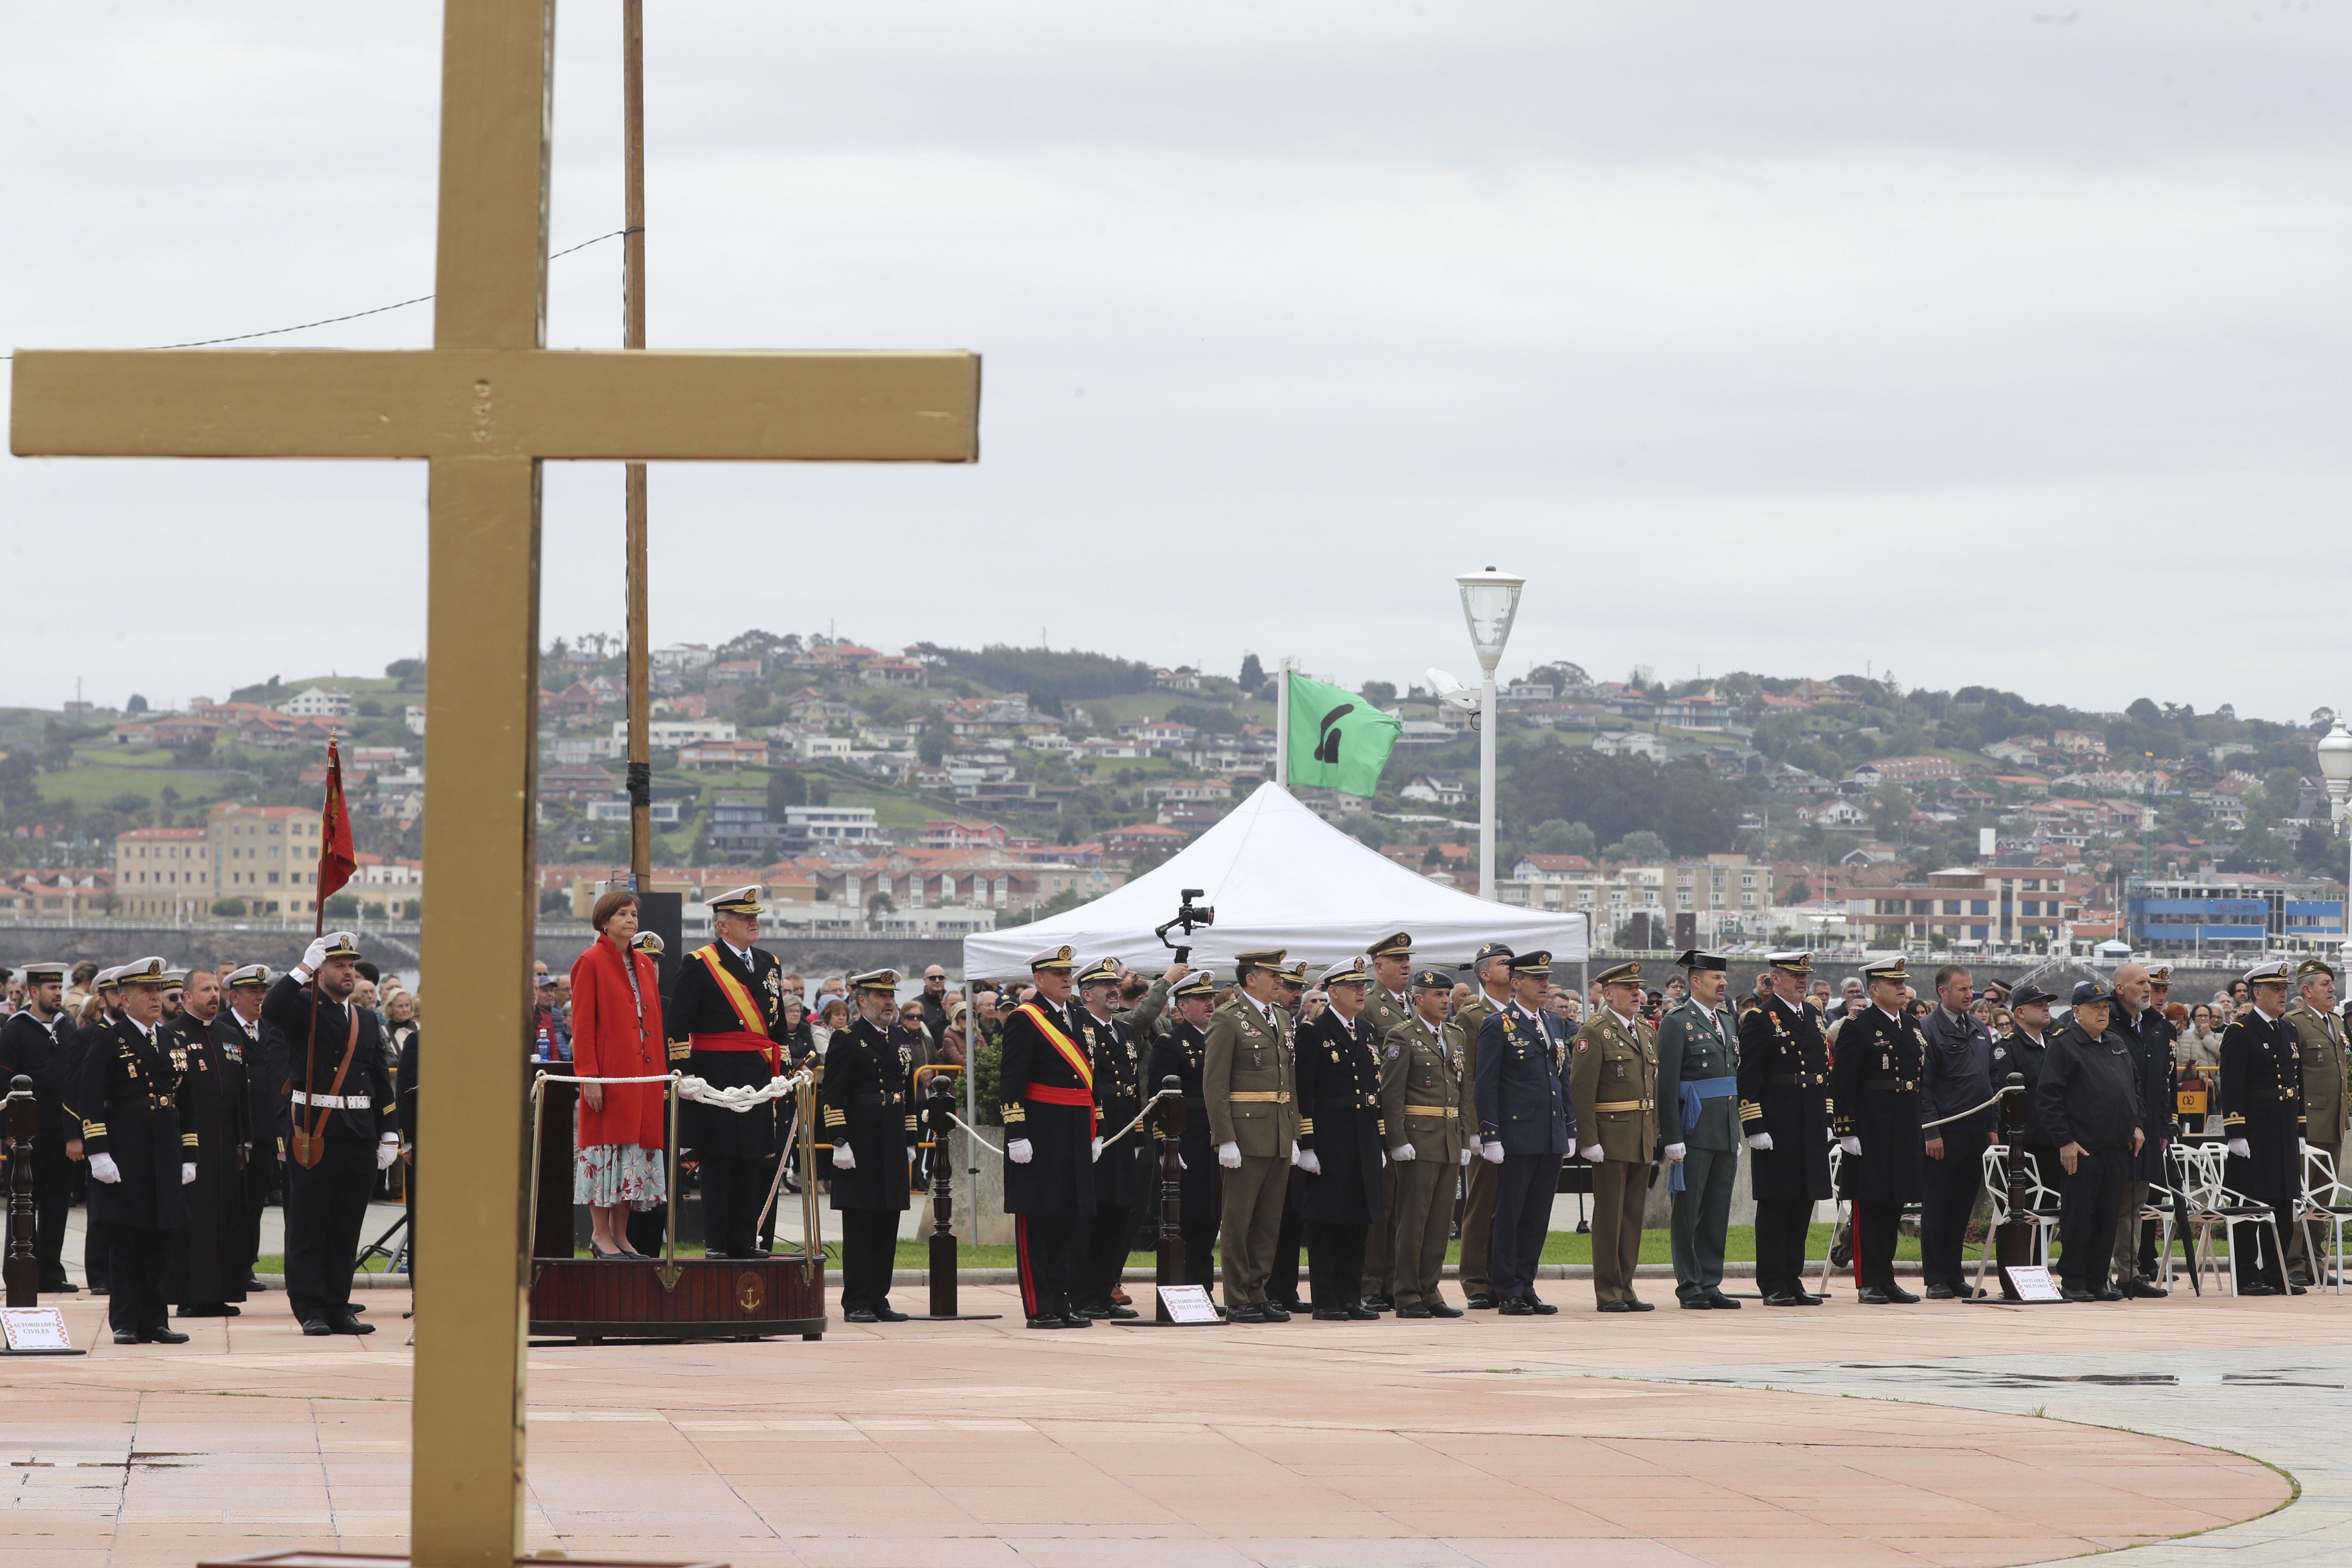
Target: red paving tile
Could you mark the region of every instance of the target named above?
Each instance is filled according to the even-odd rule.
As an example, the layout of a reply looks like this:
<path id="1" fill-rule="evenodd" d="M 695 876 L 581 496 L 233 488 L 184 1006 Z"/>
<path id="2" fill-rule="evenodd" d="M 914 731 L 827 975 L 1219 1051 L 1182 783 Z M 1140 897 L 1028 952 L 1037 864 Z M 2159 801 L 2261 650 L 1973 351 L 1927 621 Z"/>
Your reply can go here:
<path id="1" fill-rule="evenodd" d="M 1004 1321 L 833 1331 L 821 1344 L 532 1348 L 530 1545 L 624 1558 L 710 1556 L 748 1568 L 1030 1568 L 1344 1563 L 1379 1568 L 1553 1568 L 1566 1542 L 1587 1561 L 1634 1567 L 1920 1564 L 1995 1568 L 2210 1527 L 2275 1508 L 2286 1483 L 2252 1460 L 2124 1432 L 1958 1409 L 1738 1388 L 1608 1380 L 1627 1367 L 1757 1362 L 1919 1361 L 2005 1349 L 2016 1325 L 1985 1310 L 1870 1313 L 1846 1303 L 1801 1316 L 1605 1319 L 1573 1306 L 1553 1321 L 1276 1327 L 1172 1337 L 1110 1329 L 1046 1337 Z M 189 1347 L 100 1348 L 87 1359 L 0 1364 L 0 1447 L 9 1460 L 0 1568 L 132 1568 L 286 1547 L 397 1551 L 406 1519 L 409 1363 L 396 1295 L 369 1297 L 381 1332 L 366 1340 L 303 1341 L 270 1297 L 235 1321 L 199 1321 Z M 2176 1301 L 2034 1319 L 2036 1350 L 2145 1348 L 2154 1361 L 2220 1333 L 2236 1343 L 2298 1343 L 2352 1326 L 2352 1305 Z M 79 1343 L 99 1337 L 100 1303 L 67 1305 Z"/>

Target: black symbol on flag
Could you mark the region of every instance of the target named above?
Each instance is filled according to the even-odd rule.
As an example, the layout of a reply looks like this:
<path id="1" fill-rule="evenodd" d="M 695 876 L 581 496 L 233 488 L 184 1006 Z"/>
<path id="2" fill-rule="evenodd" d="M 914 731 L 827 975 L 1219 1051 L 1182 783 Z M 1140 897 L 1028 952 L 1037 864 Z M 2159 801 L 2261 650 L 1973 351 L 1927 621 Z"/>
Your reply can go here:
<path id="1" fill-rule="evenodd" d="M 1332 727 L 1337 721 L 1354 710 L 1355 704 L 1342 703 L 1323 716 L 1318 724 L 1318 743 L 1313 754 L 1316 761 L 1335 765 L 1339 763 L 1341 733 Z"/>

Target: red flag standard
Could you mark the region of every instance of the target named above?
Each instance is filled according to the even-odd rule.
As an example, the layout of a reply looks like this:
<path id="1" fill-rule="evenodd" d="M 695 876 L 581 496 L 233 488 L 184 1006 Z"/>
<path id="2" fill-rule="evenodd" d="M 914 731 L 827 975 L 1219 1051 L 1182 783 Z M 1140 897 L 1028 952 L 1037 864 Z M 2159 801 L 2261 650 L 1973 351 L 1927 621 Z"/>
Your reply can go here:
<path id="1" fill-rule="evenodd" d="M 325 901 L 346 884 L 356 868 L 356 852 L 342 784 L 338 742 L 331 737 L 321 826 L 321 842 L 314 903 L 314 932 L 322 931 Z"/>

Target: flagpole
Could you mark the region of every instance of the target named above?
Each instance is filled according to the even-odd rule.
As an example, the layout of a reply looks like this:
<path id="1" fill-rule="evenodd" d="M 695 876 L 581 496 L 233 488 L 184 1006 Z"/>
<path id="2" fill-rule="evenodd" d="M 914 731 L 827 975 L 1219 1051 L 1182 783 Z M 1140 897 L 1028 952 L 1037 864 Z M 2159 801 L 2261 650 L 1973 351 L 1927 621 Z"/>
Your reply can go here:
<path id="1" fill-rule="evenodd" d="M 1287 789 L 1290 717 L 1290 674 L 1294 661 L 1293 656 L 1284 656 L 1278 667 L 1276 769 L 1276 783 Z"/>

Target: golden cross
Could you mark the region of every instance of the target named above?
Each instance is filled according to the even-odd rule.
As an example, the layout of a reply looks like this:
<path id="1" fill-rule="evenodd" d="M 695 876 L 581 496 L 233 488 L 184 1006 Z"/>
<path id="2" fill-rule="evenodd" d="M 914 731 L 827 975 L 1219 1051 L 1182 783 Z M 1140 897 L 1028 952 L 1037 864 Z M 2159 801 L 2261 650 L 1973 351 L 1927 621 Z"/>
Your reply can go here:
<path id="1" fill-rule="evenodd" d="M 420 1077 L 422 1137 L 412 1477 L 412 1561 L 437 1568 L 507 1568 L 520 1552 L 528 1274 L 525 1082 L 532 950 L 541 461 L 545 458 L 975 461 L 979 362 L 971 353 L 552 352 L 543 346 L 553 0 L 449 0 L 445 12 L 436 318 L 431 351 L 19 352 L 15 361 L 11 450 L 19 455 L 428 459 L 428 704 L 434 808 L 425 816 L 425 875 L 436 896 L 425 919 L 423 961 L 438 1019 Z"/>

